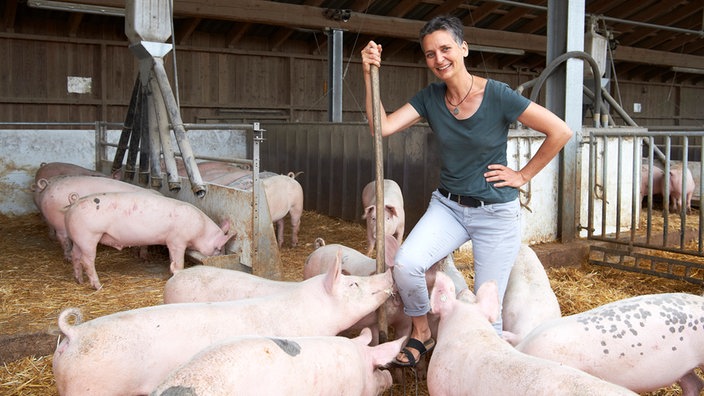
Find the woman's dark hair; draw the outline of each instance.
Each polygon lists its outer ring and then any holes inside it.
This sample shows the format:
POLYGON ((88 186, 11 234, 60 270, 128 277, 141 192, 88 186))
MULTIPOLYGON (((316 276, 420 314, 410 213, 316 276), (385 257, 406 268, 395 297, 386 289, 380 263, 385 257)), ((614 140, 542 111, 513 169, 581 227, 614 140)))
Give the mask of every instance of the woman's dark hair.
POLYGON ((438 30, 444 30, 450 33, 453 37, 457 44, 461 46, 464 40, 464 32, 462 22, 457 17, 451 16, 437 16, 428 21, 420 31, 419 36, 421 43, 424 37, 438 30))

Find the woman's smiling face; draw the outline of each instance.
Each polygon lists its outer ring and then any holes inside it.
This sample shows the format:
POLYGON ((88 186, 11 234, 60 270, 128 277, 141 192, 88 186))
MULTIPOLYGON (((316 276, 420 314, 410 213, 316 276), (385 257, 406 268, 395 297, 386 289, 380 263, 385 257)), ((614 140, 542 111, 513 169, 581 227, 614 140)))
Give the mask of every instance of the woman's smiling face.
POLYGON ((460 71, 465 70, 464 58, 468 52, 468 47, 465 41, 461 46, 457 44, 452 35, 447 30, 438 30, 425 36, 422 41, 422 46, 427 66, 431 69, 436 76, 442 80, 446 80, 460 71))

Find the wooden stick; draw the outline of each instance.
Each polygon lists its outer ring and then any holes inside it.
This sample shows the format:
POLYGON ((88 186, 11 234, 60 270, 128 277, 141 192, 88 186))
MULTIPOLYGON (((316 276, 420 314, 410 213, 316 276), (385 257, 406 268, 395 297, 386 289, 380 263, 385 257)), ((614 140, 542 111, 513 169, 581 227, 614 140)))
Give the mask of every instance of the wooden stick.
MULTIPOLYGON (((386 271, 385 256, 385 247, 384 242, 385 238, 384 219, 384 184, 383 161, 383 145, 381 125, 381 108, 379 78, 379 70, 377 66, 371 65, 371 72, 372 100, 372 110, 376 172, 376 223, 376 259, 377 273, 382 273, 386 271)), ((377 311, 377 315, 379 326, 379 343, 385 343, 388 339, 388 324, 385 309, 385 304, 383 304, 377 311)))

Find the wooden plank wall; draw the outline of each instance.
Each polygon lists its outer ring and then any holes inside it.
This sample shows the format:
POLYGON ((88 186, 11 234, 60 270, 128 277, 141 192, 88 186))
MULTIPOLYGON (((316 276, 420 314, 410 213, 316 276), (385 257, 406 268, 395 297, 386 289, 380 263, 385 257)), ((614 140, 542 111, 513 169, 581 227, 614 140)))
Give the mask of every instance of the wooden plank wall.
MULTIPOLYGON (((87 16, 83 22, 98 39, 67 36, 62 22, 45 19, 28 26, 20 24, 14 32, 0 32, 0 118, 4 122, 123 122, 138 68, 136 57, 129 50, 122 26, 93 26, 87 16), (92 77, 92 91, 86 94, 67 93, 68 76, 92 77)), ((318 122, 327 120, 327 90, 329 86, 326 53, 319 48, 312 50, 311 43, 288 40, 281 52, 266 50, 267 44, 259 38, 243 38, 236 49, 228 47, 223 35, 198 31, 187 42, 176 47, 178 80, 173 79, 173 52, 166 57, 166 68, 179 95, 184 122, 229 122, 283 120, 295 122, 318 122)), ((611 93, 640 126, 669 125, 698 126, 704 124, 704 109, 698 100, 704 92, 704 86, 676 85, 665 82, 620 81, 611 83, 611 93), (633 103, 641 103, 643 112, 633 114, 633 103)), ((381 96, 386 109, 393 109, 403 104, 416 92, 435 79, 422 60, 414 59, 412 49, 385 61, 381 74, 381 96)), ((343 122, 365 122, 364 99, 359 53, 344 54, 343 122)), ((520 69, 493 70, 490 63, 471 71, 478 75, 503 81, 514 87, 536 77, 536 73, 520 69)), ((481 56, 471 52, 469 56, 481 56)))

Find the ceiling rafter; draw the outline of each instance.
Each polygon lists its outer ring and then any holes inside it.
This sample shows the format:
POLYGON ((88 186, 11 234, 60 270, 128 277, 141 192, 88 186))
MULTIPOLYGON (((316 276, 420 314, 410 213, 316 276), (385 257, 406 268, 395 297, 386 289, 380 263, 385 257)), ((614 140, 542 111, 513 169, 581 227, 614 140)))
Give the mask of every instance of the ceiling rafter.
POLYGON ((67 34, 68 32, 69 37, 76 37, 77 35, 78 30, 83 19, 83 14, 78 13, 74 13, 69 16, 67 34))
POLYGON ((232 27, 227 34, 227 40, 226 38, 227 47, 230 48, 235 47, 238 42, 240 42, 252 25, 252 23, 246 22, 244 23, 235 23, 232 27))
MULTIPOLYGON (((465 36, 472 45, 523 49, 526 55, 490 57, 504 68, 518 63, 522 67, 544 68, 547 39, 547 0, 532 0, 521 2, 486 0, 443 1, 439 0, 400 0, 391 8, 388 4, 370 0, 237 0, 209 0, 206 4, 201 0, 180 0, 174 3, 174 15, 178 18, 198 18, 219 21, 221 26, 229 21, 233 27, 227 34, 227 45, 233 47, 251 32, 260 35, 267 30, 272 50, 278 50, 289 40, 296 39, 332 28, 355 34, 355 42, 371 38, 383 43, 387 56, 403 51, 405 56, 411 54, 409 46, 417 42, 417 33, 427 19, 434 15, 449 13, 464 15, 465 36), (346 22, 326 18, 324 5, 333 4, 352 9, 351 18, 346 22)), ((669 2, 646 0, 637 3, 627 0, 586 0, 586 16, 605 16, 609 30, 620 43, 613 52, 614 62, 624 67, 633 64, 654 68, 664 73, 674 66, 704 69, 703 45, 702 24, 702 0, 673 0, 669 2)), ((125 0, 70 0, 75 3, 114 7, 124 7, 125 0)), ((19 0, 7 0, 6 8, 19 0)), ((317 51, 321 44, 317 43, 310 52, 317 51)), ((208 29, 203 24, 196 29, 208 29)), ((345 50, 356 52, 353 47, 345 50)), ((7 13, 4 24, 8 25, 7 13)), ((326 42, 323 34, 319 39, 326 42)))
POLYGON ((195 30, 202 20, 202 18, 187 18, 179 22, 178 27, 175 32, 178 43, 182 45, 186 43, 195 30))
POLYGON ((5 10, 3 23, 4 31, 9 32, 14 32, 14 27, 17 10, 17 4, 18 0, 7 0, 5 6, 5 10))

